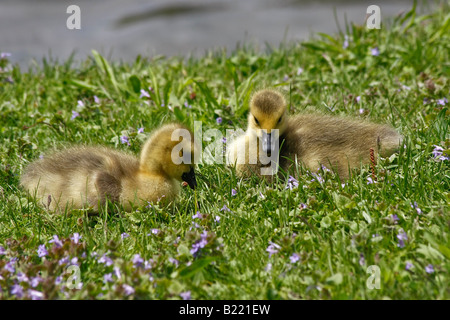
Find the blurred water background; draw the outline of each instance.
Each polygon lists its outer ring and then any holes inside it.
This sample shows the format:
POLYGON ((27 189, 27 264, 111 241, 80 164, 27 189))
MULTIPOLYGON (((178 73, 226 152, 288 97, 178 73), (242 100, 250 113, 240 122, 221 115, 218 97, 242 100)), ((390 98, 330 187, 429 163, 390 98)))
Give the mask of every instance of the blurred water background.
MULTIPOLYGON (((0 51, 12 53, 11 60, 26 69, 34 60, 39 63, 45 55, 64 62, 73 52, 76 60, 84 60, 93 48, 112 60, 133 61, 138 54, 146 56, 162 55, 201 56, 209 49, 224 48, 230 51, 243 44, 251 44, 262 50, 268 45, 277 46, 284 41, 295 41, 308 39, 315 32, 334 33, 345 29, 346 22, 352 22, 363 25, 366 18, 366 10, 369 5, 376 4, 381 8, 381 17, 383 22, 412 8, 413 1, 359 0, 329 1, 272 0, 125 0, 0 0, 0 51), (81 30, 69 30, 65 25, 70 14, 66 13, 68 5, 78 5, 81 10, 81 30)), ((420 2, 418 8, 419 12, 429 10, 429 4, 420 2)))

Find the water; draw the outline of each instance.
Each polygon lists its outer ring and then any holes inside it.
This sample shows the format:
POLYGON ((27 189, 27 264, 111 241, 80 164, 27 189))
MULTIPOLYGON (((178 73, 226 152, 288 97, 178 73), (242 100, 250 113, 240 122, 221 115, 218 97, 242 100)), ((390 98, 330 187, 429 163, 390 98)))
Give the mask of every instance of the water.
POLYGON ((164 55, 200 56, 208 49, 225 48, 229 51, 235 49, 238 44, 251 43, 262 49, 268 44, 276 47, 283 41, 294 41, 307 39, 315 32, 333 33, 338 31, 334 12, 335 8, 340 27, 345 30, 345 18, 358 24, 364 24, 367 6, 377 4, 381 9, 382 21, 411 9, 413 1, 337 1, 263 0, 231 0, 227 1, 213 0, 208 1, 192 0, 187 1, 163 0, 150 1, 138 0, 121 1, 117 0, 0 0, 0 51, 12 53, 11 60, 26 69, 33 59, 40 62, 43 56, 51 56, 63 62, 73 51, 77 60, 85 59, 93 48, 113 60, 132 61, 139 54, 147 56, 164 55), (70 4, 77 4, 81 10, 81 30, 69 30, 65 25, 70 14, 65 13, 70 4))

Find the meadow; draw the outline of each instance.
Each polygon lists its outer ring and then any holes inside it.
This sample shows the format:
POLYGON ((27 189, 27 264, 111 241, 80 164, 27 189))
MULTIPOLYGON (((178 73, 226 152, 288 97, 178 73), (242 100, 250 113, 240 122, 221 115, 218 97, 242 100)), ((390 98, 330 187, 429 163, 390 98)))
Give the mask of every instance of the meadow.
POLYGON ((349 24, 336 35, 316 34, 308 41, 261 48, 246 43, 230 53, 219 50, 206 52, 203 57, 137 57, 133 63, 112 62, 94 50, 90 58, 79 63, 45 58, 26 71, 10 63, 8 54, 2 51, 0 64, 0 299, 449 299, 450 245, 450 169, 449 94, 450 12, 447 4, 428 14, 419 16, 412 10, 382 24, 379 30, 349 24), (85 210, 68 210, 62 215, 52 214, 19 187, 19 177, 28 163, 54 149, 73 144, 100 144, 137 154, 149 133, 163 123, 177 121, 192 127, 195 121, 201 121, 204 129, 245 129, 249 100, 253 90, 269 85, 286 91, 291 114, 313 109, 328 114, 353 116, 393 125, 405 136, 405 142, 397 154, 377 162, 375 169, 363 167, 346 182, 324 168, 314 175, 300 167, 301 177, 268 184, 255 178, 239 180, 233 169, 223 164, 198 164, 197 190, 184 188, 176 203, 167 207, 152 203, 128 212, 113 204, 95 216, 85 210))

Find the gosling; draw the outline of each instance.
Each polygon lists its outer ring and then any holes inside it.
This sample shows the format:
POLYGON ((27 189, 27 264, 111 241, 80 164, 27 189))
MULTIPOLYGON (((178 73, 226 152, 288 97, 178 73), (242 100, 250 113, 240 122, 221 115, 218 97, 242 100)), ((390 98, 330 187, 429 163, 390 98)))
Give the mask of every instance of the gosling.
MULTIPOLYGON (((250 102, 250 111, 248 117, 248 127, 246 133, 233 141, 227 154, 229 164, 235 164, 237 175, 247 177, 252 174, 260 175, 260 169, 267 165, 262 164, 260 160, 266 155, 270 157, 277 149, 275 132, 279 133, 279 155, 277 164, 287 173, 296 161, 302 163, 307 170, 316 171, 322 165, 337 172, 341 179, 347 179, 352 169, 359 168, 361 164, 370 164, 370 149, 373 149, 375 158, 379 156, 386 157, 395 153, 404 139, 399 133, 388 125, 383 125, 346 117, 333 116, 314 113, 300 114, 292 116, 287 116, 286 102, 282 94, 275 90, 265 89, 255 93, 250 102), (251 148, 251 142, 255 141, 256 148, 251 148), (258 161, 249 162, 256 157, 258 161), (236 150, 246 150, 240 153, 236 150)), ((266 177, 269 181, 272 177, 266 177)))
POLYGON ((133 206, 159 202, 167 203, 175 199, 180 192, 180 182, 185 181, 193 190, 197 184, 194 170, 193 157, 195 150, 192 132, 181 124, 167 124, 156 130, 144 144, 139 159, 127 153, 104 147, 84 146, 72 147, 35 161, 27 166, 20 180, 20 185, 32 195, 36 195, 40 202, 51 211, 57 211, 62 212, 66 207, 76 209, 88 208, 96 212, 109 200, 121 204, 125 210, 131 210, 133 206))

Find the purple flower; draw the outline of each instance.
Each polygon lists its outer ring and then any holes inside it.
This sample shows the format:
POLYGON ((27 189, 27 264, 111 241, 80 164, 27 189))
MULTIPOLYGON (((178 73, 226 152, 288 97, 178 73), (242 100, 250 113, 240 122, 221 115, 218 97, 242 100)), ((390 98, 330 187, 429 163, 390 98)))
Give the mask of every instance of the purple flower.
POLYGON ((417 214, 421 215, 420 214, 422 213, 422 211, 418 206, 417 202, 414 202, 414 204, 411 204, 411 207, 416 210, 417 214))
POLYGON ((42 300, 44 298, 44 294, 41 292, 36 290, 30 289, 27 290, 28 294, 32 300, 42 300))
POLYGON ((237 191, 234 189, 231 190, 231 195, 234 196, 238 195, 237 194, 237 191))
POLYGON ((319 183, 323 183, 325 181, 320 174, 312 173, 310 174, 316 178, 314 179, 314 178, 310 181, 312 182, 316 180, 317 178, 317 180, 319 183))
POLYGON ((55 246, 58 248, 62 247, 63 245, 62 241, 61 241, 57 235, 55 235, 54 234, 53 239, 49 240, 49 243, 54 243, 54 247, 55 246))
POLYGON ((307 209, 307 205, 303 203, 301 203, 299 207, 300 207, 301 210, 307 209))
POLYGON ((48 251, 46 249, 45 244, 41 244, 43 245, 39 245, 38 248, 37 252, 39 257, 41 258, 46 256, 48 255, 48 251))
POLYGON ((289 257, 291 263, 295 263, 299 261, 300 260, 300 256, 296 253, 293 253, 290 257, 290 259, 289 257))
POLYGON ((359 114, 364 114, 365 110, 366 109, 360 108, 359 110, 359 114))
POLYGON ((361 266, 365 265, 365 258, 363 253, 361 253, 360 256, 359 263, 361 266))
POLYGON ((30 284, 33 288, 37 287, 42 280, 43 279, 38 276, 31 278, 31 280, 30 284))
POLYGON ((76 111, 72 110, 72 113, 71 120, 73 120, 81 115, 76 111))
POLYGON ((222 119, 223 118, 219 117, 216 119, 216 123, 220 125, 222 123, 222 119))
POLYGON ((393 214, 392 213, 391 218, 395 224, 396 223, 399 221, 399 218, 397 214, 393 214))
POLYGON ((124 239, 130 237, 130 235, 129 234, 124 232, 124 233, 121 234, 121 239, 124 239))
POLYGON ((15 268, 14 265, 15 261, 11 261, 7 263, 4 267, 4 269, 11 273, 14 273, 15 272, 15 268))
POLYGON ((20 282, 24 282, 28 283, 29 282, 29 278, 26 276, 27 275, 21 272, 20 271, 17 275, 17 280, 20 282))
POLYGON ((84 102, 82 100, 78 100, 77 103, 78 106, 83 107, 85 106, 84 102))
POLYGON ((344 44, 343 42, 343 47, 344 49, 348 48, 349 44, 348 37, 348 35, 345 35, 344 44))
POLYGON ((67 264, 69 263, 69 257, 64 257, 62 258, 58 261, 59 266, 60 265, 67 264))
POLYGON ((198 210, 197 213, 192 216, 192 219, 196 219, 197 218, 202 219, 202 215, 198 210))
POLYGON ((145 91, 147 90, 141 89, 140 92, 141 92, 140 97, 141 98, 145 97, 150 98, 150 96, 149 92, 145 91))
POLYGON ((435 159, 442 161, 449 160, 449 156, 445 153, 443 148, 437 145, 434 145, 435 149, 432 152, 433 155, 435 159))
POLYGON ((286 188, 287 189, 289 188, 291 190, 298 187, 299 186, 298 179, 297 181, 294 177, 290 176, 289 175, 288 182, 286 188))
POLYGON ((142 265, 144 261, 144 259, 139 255, 141 254, 135 254, 133 257, 132 261, 135 268, 142 266, 142 265))
POLYGON ((217 216, 216 214, 214 221, 217 223, 221 222, 220 221, 220 216, 217 216))
POLYGON ((447 98, 443 97, 445 98, 439 99, 437 100, 437 104, 440 105, 445 106, 448 102, 447 98))
POLYGON ((191 300, 191 292, 189 291, 184 291, 186 292, 181 292, 180 295, 181 298, 183 298, 183 300, 191 300))
POLYGON ((98 263, 101 263, 107 265, 105 266, 109 266, 113 265, 113 260, 110 258, 105 255, 107 254, 103 254, 103 256, 102 257, 98 259, 98 263))
POLYGON ((115 266, 113 269, 113 272, 115 276, 116 276, 119 281, 121 277, 121 273, 119 267, 115 266))
POLYGON ((137 133, 143 133, 144 132, 144 128, 142 127, 141 129, 140 127, 137 131, 137 133))
POLYGON ((104 282, 104 283, 113 282, 112 273, 107 273, 109 274, 105 274, 103 278, 104 282))
POLYGON ((73 257, 70 261, 70 265, 78 265, 78 257, 73 257))
POLYGON ((303 71, 303 68, 299 67, 297 70, 297 75, 301 75, 299 74, 303 73, 304 69, 303 71))
POLYGON ((97 104, 100 104, 100 99, 95 95, 92 97, 94 98, 94 102, 97 104))
POLYGON ((397 238, 399 242, 397 245, 397 246, 401 248, 405 247, 405 242, 403 242, 408 240, 407 234, 402 230, 400 230, 398 236, 397 234, 397 238))
POLYGON ((409 262, 407 262, 405 266, 405 270, 411 270, 413 268, 413 264, 409 262))
POLYGON ((6 255, 6 251, 4 247, 2 246, 0 246, 0 255, 6 255))
POLYGON ((179 265, 179 261, 177 259, 170 257, 168 258, 170 259, 168 259, 170 263, 175 264, 173 265, 177 266, 179 265))
POLYGON ((187 108, 192 108, 192 105, 189 105, 187 101, 184 103, 184 106, 187 108))
POLYGON ((157 235, 160 231, 160 230, 156 228, 152 228, 154 229, 151 229, 151 233, 157 235))
POLYGON ((225 205, 219 210, 222 211, 226 211, 231 212, 231 210, 225 205))
POLYGON ((123 284, 123 287, 125 292, 124 292, 126 296, 128 296, 134 294, 135 291, 134 288, 129 285, 125 284, 123 284))
POLYGON ((23 290, 22 286, 21 286, 18 284, 14 284, 11 288, 11 293, 12 295, 16 295, 18 298, 22 298, 23 296, 23 290))
POLYGON ((270 243, 266 250, 269 254, 269 258, 274 254, 278 253, 278 252, 281 247, 278 245, 272 242, 268 242, 270 243))
POLYGON ((367 184, 372 184, 377 183, 377 181, 372 179, 371 177, 367 177, 367 182, 368 180, 367 184))
POLYGON ((430 274, 434 273, 434 268, 432 264, 430 264, 425 267, 425 271, 430 274))
POLYGON ((11 53, 3 52, 1 52, 0 55, 0 60, 2 59, 6 59, 6 58, 11 56, 11 53))
POLYGON ((121 136, 120 139, 122 144, 128 144, 126 145, 130 146, 129 137, 125 136, 121 136))
POLYGON ((71 238, 72 241, 76 244, 78 244, 80 239, 83 237, 78 233, 76 231, 76 234, 75 232, 71 238))
POLYGON ((374 56, 379 56, 380 53, 378 47, 374 47, 376 48, 372 48, 371 51, 371 55, 374 56))
POLYGON ((267 272, 270 272, 272 268, 272 264, 270 263, 268 263, 265 268, 266 273, 267 272))

